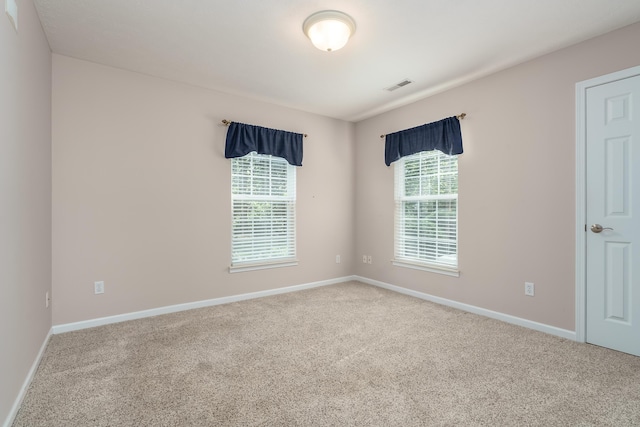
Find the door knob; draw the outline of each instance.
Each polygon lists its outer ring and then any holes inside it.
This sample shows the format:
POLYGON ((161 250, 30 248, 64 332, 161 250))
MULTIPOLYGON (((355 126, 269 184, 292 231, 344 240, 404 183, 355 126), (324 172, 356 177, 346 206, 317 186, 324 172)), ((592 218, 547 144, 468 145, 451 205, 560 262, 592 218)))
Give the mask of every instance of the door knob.
POLYGON ((603 231, 604 230, 613 230, 613 228, 607 227, 603 227, 599 224, 593 224, 591 227, 591 231, 595 233, 599 233, 603 231))

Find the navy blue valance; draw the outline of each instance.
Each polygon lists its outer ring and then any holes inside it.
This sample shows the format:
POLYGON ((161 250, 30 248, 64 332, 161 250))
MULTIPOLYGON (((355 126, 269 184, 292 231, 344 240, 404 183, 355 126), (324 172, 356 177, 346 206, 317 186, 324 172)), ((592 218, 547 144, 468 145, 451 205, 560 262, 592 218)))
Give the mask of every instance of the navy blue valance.
POLYGON ((242 157, 254 151, 260 154, 266 154, 283 158, 287 160, 291 165, 298 166, 302 166, 303 150, 303 135, 296 133, 240 123, 235 122, 231 122, 227 131, 225 151, 225 158, 231 158, 242 157))
POLYGON ((453 116, 442 120, 386 135, 385 146, 385 162, 387 166, 402 157, 411 155, 419 152, 437 150, 449 155, 454 155, 461 154, 463 151, 461 131, 459 121, 457 117, 453 116))

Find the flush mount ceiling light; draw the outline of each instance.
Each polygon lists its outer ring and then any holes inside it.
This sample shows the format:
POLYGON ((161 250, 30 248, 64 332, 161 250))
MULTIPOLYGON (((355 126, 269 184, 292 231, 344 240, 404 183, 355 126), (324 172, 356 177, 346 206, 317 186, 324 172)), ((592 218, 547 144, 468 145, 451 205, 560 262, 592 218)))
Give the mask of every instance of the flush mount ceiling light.
POLYGON ((351 17, 342 12, 331 10, 327 10, 314 13, 305 20, 303 24, 303 30, 314 46, 321 50, 331 52, 339 49, 345 46, 351 36, 355 31, 355 22, 351 17))

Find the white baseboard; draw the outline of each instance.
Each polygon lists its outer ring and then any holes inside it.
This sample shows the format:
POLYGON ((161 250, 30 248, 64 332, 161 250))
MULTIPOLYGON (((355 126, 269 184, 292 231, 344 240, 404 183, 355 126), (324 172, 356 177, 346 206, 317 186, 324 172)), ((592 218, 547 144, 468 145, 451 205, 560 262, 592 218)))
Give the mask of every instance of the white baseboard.
POLYGON ((44 340, 36 357, 28 373, 9 413, 3 424, 3 427, 9 427, 12 425, 20 407, 33 378, 36 372, 53 331, 50 329, 44 340))
POLYGON ((353 280, 357 280, 361 282, 418 298, 454 308, 491 318, 535 330, 575 341, 577 337, 574 331, 567 330, 525 319, 494 311, 471 305, 462 303, 420 292, 359 276, 355 276, 353 280))
POLYGON ((52 326, 52 333, 56 334, 127 321, 193 309, 223 304, 292 292, 340 283, 352 280, 356 280, 368 284, 454 308, 546 333, 575 341, 577 337, 575 332, 502 313, 416 291, 360 276, 347 276, 338 278, 298 285, 256 292, 162 307, 141 311, 71 323, 52 326))
POLYGON ((292 292, 318 287, 341 283, 346 281, 355 280, 355 276, 347 276, 338 278, 298 285, 225 297, 168 306, 158 308, 123 314, 52 326, 53 334, 57 334, 110 324, 160 315, 193 309, 212 306, 280 294, 292 292))

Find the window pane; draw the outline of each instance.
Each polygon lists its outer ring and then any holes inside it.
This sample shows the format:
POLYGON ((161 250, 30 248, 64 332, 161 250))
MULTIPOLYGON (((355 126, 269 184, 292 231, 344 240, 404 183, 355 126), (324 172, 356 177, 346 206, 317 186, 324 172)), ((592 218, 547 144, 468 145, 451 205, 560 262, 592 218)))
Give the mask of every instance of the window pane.
POLYGON ((420 194, 420 187, 421 181, 419 176, 415 176, 417 177, 410 177, 405 180, 405 195, 408 196, 416 196, 420 194))
MULTIPOLYGON (((438 164, 439 156, 433 155, 427 156, 421 156, 420 162, 421 164, 421 175, 438 175, 438 164)), ((435 153, 434 151, 430 153, 435 153)))
POLYGON ((271 184, 271 194, 273 195, 282 196, 286 196, 288 188, 287 189, 287 184, 286 175, 285 177, 281 179, 277 178, 272 179, 271 184))
POLYGON ((405 161, 404 165, 405 175, 405 179, 412 177, 416 177, 420 175, 420 161, 419 157, 414 159, 410 159, 406 161, 405 161))

